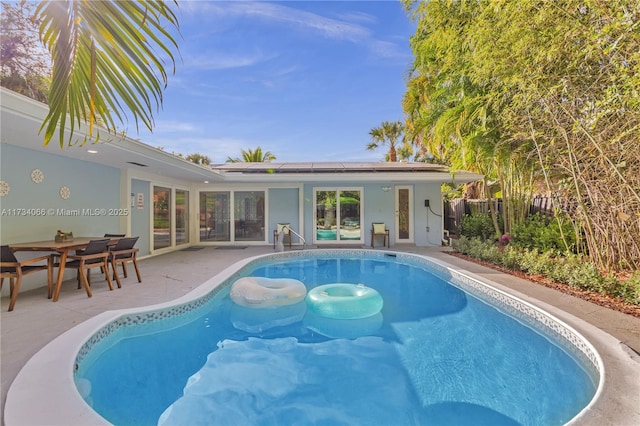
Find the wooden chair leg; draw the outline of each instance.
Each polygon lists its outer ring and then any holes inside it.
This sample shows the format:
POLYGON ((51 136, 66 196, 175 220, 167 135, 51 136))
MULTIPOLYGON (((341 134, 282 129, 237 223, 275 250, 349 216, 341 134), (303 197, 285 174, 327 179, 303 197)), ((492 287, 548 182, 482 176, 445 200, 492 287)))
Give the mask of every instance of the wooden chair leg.
POLYGON ((141 281, 141 277, 138 266, 137 261, 135 255, 133 258, 133 262, 137 277, 139 284, 141 281))
POLYGON ((128 276, 126 266, 126 262, 122 262, 121 265, 123 270, 123 274, 124 278, 127 278, 128 276))
POLYGON ((92 294, 89 283, 85 274, 84 269, 84 265, 80 265, 78 269, 80 276, 88 297, 92 297, 92 294))
POLYGON ((111 262, 112 267, 114 274, 113 272, 113 276, 116 281, 117 287, 120 288, 121 288, 121 283, 118 276, 117 271, 117 263, 115 262, 111 262))
POLYGON ((51 262, 51 258, 50 257, 48 261, 47 276, 48 297, 48 299, 51 299, 53 295, 53 267, 51 262))
POLYGON ((8 311, 13 311, 17 298, 22 279, 23 278, 19 275, 15 282, 15 289, 14 286, 14 279, 10 277, 10 302, 9 306, 8 311))
MULTIPOLYGON (((113 287, 111 278, 109 273, 107 272, 105 275, 107 280, 110 291, 113 291, 113 287)), ((108 265, 105 260, 105 270, 109 271, 108 270, 108 265)))

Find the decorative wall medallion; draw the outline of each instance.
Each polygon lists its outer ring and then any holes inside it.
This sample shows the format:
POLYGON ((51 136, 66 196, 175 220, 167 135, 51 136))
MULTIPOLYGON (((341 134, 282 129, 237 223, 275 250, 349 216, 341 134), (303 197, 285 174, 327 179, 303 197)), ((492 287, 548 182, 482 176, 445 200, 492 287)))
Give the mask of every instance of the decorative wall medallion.
POLYGON ((4 196, 8 194, 10 192, 10 188, 9 184, 5 181, 1 180, 3 181, 0 181, 0 196, 4 196))
POLYGON ((44 178, 44 174, 43 173, 40 169, 33 169, 31 173, 31 178, 34 183, 39 183, 43 182, 44 178))
POLYGON ((62 188, 61 186, 59 193, 61 197, 62 198, 66 200, 66 199, 70 198, 71 192, 69 188, 65 186, 63 186, 62 188))

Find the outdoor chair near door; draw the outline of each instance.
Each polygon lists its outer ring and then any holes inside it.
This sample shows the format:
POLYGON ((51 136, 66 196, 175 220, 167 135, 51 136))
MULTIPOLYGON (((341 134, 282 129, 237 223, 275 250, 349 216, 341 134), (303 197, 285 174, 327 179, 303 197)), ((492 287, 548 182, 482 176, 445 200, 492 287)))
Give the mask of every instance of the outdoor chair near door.
POLYGON ((131 262, 133 263, 137 276, 138 282, 141 282, 141 277, 137 262, 137 255, 138 249, 134 247, 139 237, 130 237, 128 238, 121 238, 110 250, 109 262, 112 267, 114 275, 118 288, 121 288, 121 283, 117 271, 117 265, 121 264, 123 272, 124 278, 127 278, 126 262, 131 262))
POLYGON ((10 302, 8 311, 13 311, 22 281, 23 276, 35 272, 47 270, 47 279, 48 299, 52 298, 53 289, 52 280, 52 263, 49 255, 42 256, 22 261, 18 261, 13 252, 8 245, 1 245, 0 272, 0 289, 1 289, 5 278, 9 278, 10 282, 10 302), (46 261, 46 264, 35 264, 43 261, 46 261))
MULTIPOLYGON (((110 290, 114 290, 113 289, 108 267, 109 261, 109 255, 108 245, 110 239, 91 240, 84 250, 80 254, 68 255, 64 268, 76 269, 78 273, 77 277, 78 281, 78 286, 84 285, 88 297, 92 297, 92 293, 90 287, 90 269, 99 267, 103 270, 110 290)), ((54 265, 56 267, 61 267, 57 261, 54 265)), ((56 255, 51 255, 53 259, 56 255)))
POLYGON ((378 235, 383 237, 384 246, 389 247, 389 231, 386 227, 385 223, 372 223, 371 236, 371 247, 373 248, 375 245, 375 239, 378 235))
POLYGON ((274 239, 273 245, 275 250, 276 244, 279 240, 281 233, 283 238, 282 242, 284 246, 286 240, 290 249, 291 249, 292 242, 291 240, 290 223, 278 223, 275 230, 273 235, 274 239))

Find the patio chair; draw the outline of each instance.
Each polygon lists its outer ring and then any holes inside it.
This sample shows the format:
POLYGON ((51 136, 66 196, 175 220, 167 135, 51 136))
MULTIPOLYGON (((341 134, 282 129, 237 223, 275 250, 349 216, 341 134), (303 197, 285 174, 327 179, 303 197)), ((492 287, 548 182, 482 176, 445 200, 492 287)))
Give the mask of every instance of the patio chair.
POLYGON ((114 275, 118 288, 121 288, 121 283, 117 271, 117 265, 121 264, 123 272, 124 278, 127 278, 126 262, 131 262, 133 263, 137 276, 138 282, 141 282, 141 277, 137 262, 137 255, 138 249, 134 247, 139 237, 121 238, 114 247, 112 247, 110 251, 109 262, 112 266, 114 275))
POLYGON ((276 243, 278 242, 280 234, 281 234, 284 229, 283 239, 282 243, 284 244, 285 240, 289 241, 288 242, 288 246, 291 250, 291 234, 289 230, 290 228, 290 224, 288 223, 278 223, 276 227, 276 230, 274 230, 274 250, 276 247, 276 243))
MULTIPOLYGON (((105 233, 104 236, 106 238, 122 238, 126 236, 126 234, 115 234, 105 233)), ((76 250, 76 254, 82 254, 82 250, 78 250, 77 252, 76 250)), ((104 269, 102 267, 101 269, 101 273, 104 273, 104 269)))
POLYGON ((8 245, 1 245, 0 272, 0 290, 5 278, 9 278, 10 282, 10 302, 8 311, 12 311, 14 308, 23 276, 43 270, 47 270, 47 279, 48 299, 52 298, 53 289, 52 280, 52 272, 53 272, 51 259, 49 255, 42 256, 19 262, 8 245), (33 264, 47 260, 47 263, 35 265, 33 264))
MULTIPOLYGON (((88 297, 92 296, 90 285, 90 269, 100 267, 104 272, 110 291, 114 290, 113 288, 108 268, 108 260, 110 254, 108 248, 109 239, 108 239, 91 240, 84 250, 79 254, 69 255, 65 264, 65 268, 76 269, 78 273, 78 286, 83 285, 87 293, 88 297)), ((58 262, 54 263, 54 267, 60 267, 60 263, 58 262)), ((52 259, 56 257, 52 255, 52 259)))
POLYGON ((371 247, 374 248, 375 242, 375 237, 380 236, 384 237, 384 246, 389 247, 389 231, 386 227, 385 223, 377 223, 372 223, 371 236, 371 247))

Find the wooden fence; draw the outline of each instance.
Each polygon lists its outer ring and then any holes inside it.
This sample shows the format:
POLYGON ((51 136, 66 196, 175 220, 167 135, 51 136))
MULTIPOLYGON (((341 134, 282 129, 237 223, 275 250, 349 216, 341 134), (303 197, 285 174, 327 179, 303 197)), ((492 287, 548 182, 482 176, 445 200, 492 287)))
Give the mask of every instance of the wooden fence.
MULTIPOLYGON (((460 198, 459 199, 445 200, 444 203, 445 230, 451 235, 458 235, 458 227, 462 219, 465 215, 480 214, 489 214, 489 204, 487 199, 472 200, 460 198)), ((529 214, 533 215, 537 213, 544 215, 553 216, 553 210, 552 197, 546 196, 535 196, 532 201, 529 208, 529 214)), ((494 200, 494 208, 499 214, 503 214, 503 207, 502 198, 494 200)))

